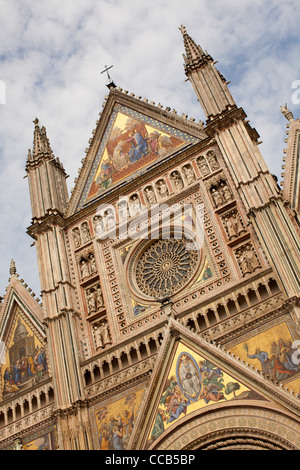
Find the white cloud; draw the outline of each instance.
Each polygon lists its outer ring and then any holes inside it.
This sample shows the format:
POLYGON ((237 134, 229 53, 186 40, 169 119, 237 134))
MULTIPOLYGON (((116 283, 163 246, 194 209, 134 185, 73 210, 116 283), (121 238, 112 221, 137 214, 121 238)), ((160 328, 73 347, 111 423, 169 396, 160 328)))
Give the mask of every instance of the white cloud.
POLYGON ((26 227, 30 225, 31 213, 27 182, 23 178, 28 147, 32 147, 33 119, 37 116, 46 127, 53 150, 61 159, 70 176, 68 183, 71 188, 86 147, 106 93, 105 76, 100 74, 105 65, 115 65, 110 74, 117 85, 156 102, 177 109, 179 115, 185 112, 199 120, 204 118, 189 81, 185 83, 182 54, 184 50, 179 27, 183 23, 192 37, 217 60, 219 69, 231 83, 230 89, 239 106, 243 107, 264 141, 261 150, 271 171, 280 176, 281 158, 285 135, 285 121, 280 112, 280 106, 286 102, 294 113, 300 117, 299 109, 291 103, 292 82, 300 78, 299 43, 300 3, 296 0, 284 1, 238 0, 185 0, 154 0, 148 3, 137 0, 87 0, 83 2, 76 0, 32 2, 32 0, 0 0, 1 6, 0 45, 0 80, 5 80, 8 104, 0 105, 0 168, 1 220, 0 231, 1 247, 0 292, 4 291, 7 284, 10 259, 15 258, 19 273, 38 294, 39 286, 34 248, 30 248, 31 240, 26 234, 26 227))

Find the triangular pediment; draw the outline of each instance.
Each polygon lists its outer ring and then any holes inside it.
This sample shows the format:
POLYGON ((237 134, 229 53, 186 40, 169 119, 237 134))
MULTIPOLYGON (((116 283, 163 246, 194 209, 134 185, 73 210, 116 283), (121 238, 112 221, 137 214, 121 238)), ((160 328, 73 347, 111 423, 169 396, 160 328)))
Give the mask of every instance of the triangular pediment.
POLYGON ((175 114, 115 90, 111 90, 96 128, 93 132, 93 137, 85 160, 71 197, 67 212, 67 216, 93 203, 100 197, 142 174, 153 165, 170 157, 175 153, 204 139, 206 136, 201 125, 180 117, 175 114))
POLYGON ((10 399, 14 396, 26 391, 33 386, 48 377, 48 369, 45 346, 46 344, 46 335, 45 328, 42 322, 43 316, 43 312, 41 306, 34 298, 28 289, 16 276, 12 276, 2 305, 0 322, 1 356, 0 368, 1 372, 0 379, 0 401, 10 399))
MULTIPOLYGON (((146 397, 135 427, 135 432, 131 442, 131 448, 142 449, 155 449, 160 442, 190 419, 210 412, 218 407, 232 408, 257 404, 261 408, 268 408, 272 404, 277 406, 289 401, 288 394, 266 378, 261 374, 229 353, 195 334, 175 320, 171 319, 165 331, 165 338, 154 369, 146 397)), ((291 406, 298 411, 298 404, 296 398, 291 406)))

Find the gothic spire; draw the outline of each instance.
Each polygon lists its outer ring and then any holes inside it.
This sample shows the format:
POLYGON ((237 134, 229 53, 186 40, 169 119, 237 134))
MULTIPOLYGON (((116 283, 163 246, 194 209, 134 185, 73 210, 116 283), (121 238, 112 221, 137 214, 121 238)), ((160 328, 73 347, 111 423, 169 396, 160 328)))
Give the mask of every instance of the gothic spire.
POLYGON ((186 64, 190 65, 195 61, 202 58, 205 55, 201 47, 195 43, 195 42, 190 36, 187 32, 185 26, 181 25, 180 30, 183 36, 185 50, 185 54, 183 54, 184 59, 186 64))
POLYGON ((192 84, 198 99, 208 120, 209 121, 221 116, 227 111, 236 106, 235 102, 230 93, 225 79, 216 68, 213 58, 206 52, 204 53, 201 47, 195 43, 186 31, 185 27, 181 25, 180 29, 183 36, 185 51, 183 55, 185 62, 184 66, 186 75, 192 84))
POLYGON ((40 129, 38 117, 37 119, 36 117, 34 121, 33 121, 35 125, 34 129, 33 146, 33 156, 36 157, 42 154, 46 154, 51 155, 53 154, 48 137, 47 136, 46 129, 43 125, 40 129))

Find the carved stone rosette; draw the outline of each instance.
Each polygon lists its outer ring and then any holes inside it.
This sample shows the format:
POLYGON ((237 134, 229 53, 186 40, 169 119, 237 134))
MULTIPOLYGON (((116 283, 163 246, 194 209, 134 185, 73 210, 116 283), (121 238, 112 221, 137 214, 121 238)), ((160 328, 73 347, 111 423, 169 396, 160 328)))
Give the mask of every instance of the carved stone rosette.
POLYGON ((171 239, 162 239, 154 241, 144 252, 137 263, 136 272, 136 280, 138 287, 146 296, 158 299, 170 295, 179 290, 190 280, 196 270, 199 257, 199 251, 187 249, 185 240, 171 239))

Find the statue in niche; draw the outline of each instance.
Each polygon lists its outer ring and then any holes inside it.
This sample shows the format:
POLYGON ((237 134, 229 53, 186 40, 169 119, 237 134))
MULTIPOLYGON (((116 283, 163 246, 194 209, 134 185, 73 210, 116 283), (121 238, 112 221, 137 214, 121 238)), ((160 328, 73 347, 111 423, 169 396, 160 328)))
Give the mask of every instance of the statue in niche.
POLYGON ((207 152, 207 156, 208 162, 212 171, 215 171, 220 168, 220 166, 217 160, 217 158, 214 151, 213 150, 209 150, 211 151, 207 152))
POLYGON ((96 263, 94 254, 92 252, 89 256, 90 262, 91 273, 93 273, 97 271, 96 263))
POLYGON ((198 168, 199 166, 200 171, 202 174, 202 176, 205 176, 210 173, 210 171, 207 163, 206 162, 205 158, 202 156, 200 157, 198 157, 197 162, 198 168))
POLYGON ((91 238, 90 232, 87 222, 83 223, 81 228, 82 232, 82 235, 83 243, 87 243, 91 238))
POLYGON ((161 198, 167 197, 169 194, 168 188, 166 182, 163 180, 159 180, 156 184, 156 186, 161 198))
POLYGON ((75 247, 77 248, 81 246, 81 239, 80 232, 78 228, 75 228, 73 231, 73 235, 75 247))
POLYGON ((218 189, 217 188, 213 186, 211 189, 211 193, 214 203, 216 207, 217 208, 224 203, 224 200, 222 195, 218 189))
POLYGON ((130 199, 131 205, 131 214, 132 216, 136 216, 140 214, 141 210, 141 206, 139 198, 137 194, 133 194, 130 199))
POLYGON ((103 305, 103 300, 102 291, 100 287, 100 285, 98 285, 97 288, 96 298, 97 300, 97 307, 99 310, 99 307, 103 305))
POLYGON ((254 251, 250 245, 247 245, 240 253, 238 257, 239 264, 243 274, 248 274, 253 272, 258 268, 260 267, 260 264, 254 252, 254 251))
POLYGON ((80 265, 81 277, 83 279, 89 276, 90 274, 89 269, 89 265, 87 261, 88 260, 83 259, 80 261, 80 265))
POLYGON ((145 188, 144 193, 149 205, 152 205, 157 203, 156 197, 153 189, 150 185, 149 187, 145 188))
POLYGON ((129 215, 127 199, 126 201, 125 199, 121 201, 120 202, 118 206, 119 219, 121 222, 127 219, 129 215))
POLYGON ((100 237, 103 232, 104 232, 104 226, 103 217, 100 215, 95 215, 93 219, 95 235, 96 237, 100 237))
POLYGON ((191 184, 196 180, 195 175, 191 166, 189 165, 187 165, 182 167, 182 170, 188 184, 191 184))
POLYGON ((101 327, 102 334, 102 338, 104 347, 109 344, 111 344, 110 334, 109 329, 109 327, 108 323, 103 323, 101 327))
POLYGON ((104 215, 105 223, 104 223, 106 231, 107 230, 109 230, 115 226, 115 217, 112 209, 110 208, 104 212, 104 215))
POLYGON ((227 230, 228 236, 230 239, 236 237, 238 237, 241 233, 245 232, 245 230, 242 224, 241 220, 239 216, 236 212, 232 212, 223 218, 223 222, 227 230))
POLYGON ((183 189, 184 186, 183 181, 179 172, 180 171, 175 170, 173 171, 172 171, 170 175, 170 179, 172 180, 173 186, 175 191, 177 192, 183 189))
POLYGON ((102 338, 101 333, 101 329, 99 329, 99 325, 98 324, 94 324, 93 327, 94 338, 96 349, 104 347, 102 338))
POLYGON ((223 196, 225 202, 230 201, 232 199, 232 195, 231 191, 226 183, 224 181, 220 183, 221 192, 223 196))
POLYGON ((237 234, 234 224, 234 222, 231 216, 223 218, 223 220, 225 227, 226 227, 229 239, 233 238, 238 236, 238 232, 237 234))
POLYGON ((92 289, 88 289, 86 292, 87 305, 89 314, 96 311, 97 310, 96 297, 94 289, 90 288, 92 289))
POLYGON ((237 215, 239 214, 235 212, 233 213, 232 213, 231 217, 233 220, 233 222, 234 228, 237 234, 239 235, 244 232, 246 231, 243 225, 239 215, 237 215))

